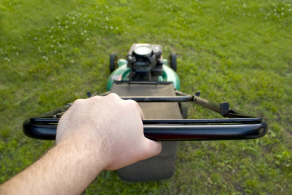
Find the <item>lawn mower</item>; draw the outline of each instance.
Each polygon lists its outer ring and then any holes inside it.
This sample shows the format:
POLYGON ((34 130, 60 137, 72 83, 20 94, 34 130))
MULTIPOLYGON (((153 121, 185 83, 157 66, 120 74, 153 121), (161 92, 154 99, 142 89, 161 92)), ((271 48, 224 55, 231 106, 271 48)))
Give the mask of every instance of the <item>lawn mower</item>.
MULTIPOLYGON (((118 175, 123 181, 132 182, 143 182, 167 179, 173 176, 175 169, 174 165, 175 161, 178 143, 180 141, 227 140, 238 140, 259 138, 263 136, 267 133, 267 124, 261 119, 230 108, 229 103, 225 102, 218 104, 213 103, 200 97, 200 92, 190 95, 180 91, 180 81, 178 75, 176 74, 177 64, 176 54, 171 52, 167 60, 162 57, 162 47, 159 45, 143 44, 133 44, 130 49, 125 59, 118 59, 117 54, 110 54, 109 68, 112 73, 109 77, 107 83, 107 92, 98 95, 104 96, 110 93, 115 93, 125 100, 133 100, 137 102, 143 111, 145 118, 143 121, 144 133, 145 137, 154 140, 158 140, 162 142, 162 151, 159 155, 133 164, 124 168, 117 170, 118 175), (187 112, 186 107, 181 104, 184 102, 192 102, 207 108, 218 113, 227 118, 209 119, 187 119, 187 112)), ((71 105, 70 103, 63 107, 26 120, 23 125, 24 134, 31 138, 51 140, 55 139, 57 124, 61 116, 71 105)), ((86 92, 89 98, 98 94, 93 94, 86 92)))

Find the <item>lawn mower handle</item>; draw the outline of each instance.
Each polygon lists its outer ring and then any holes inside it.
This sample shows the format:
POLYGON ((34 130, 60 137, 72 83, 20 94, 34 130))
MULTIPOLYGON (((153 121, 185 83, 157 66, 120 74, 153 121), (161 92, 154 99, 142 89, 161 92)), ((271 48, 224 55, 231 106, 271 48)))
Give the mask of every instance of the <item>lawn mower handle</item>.
MULTIPOLYGON (((151 125, 144 124, 143 129, 144 127, 144 134, 147 138, 158 141, 192 141, 215 140, 231 140, 252 139, 259 138, 265 135, 267 131, 267 125, 265 122, 246 124, 228 124, 228 120, 225 124, 218 124, 214 125, 210 124, 206 125, 183 125, 183 120, 177 120, 177 122, 169 122, 175 125, 151 125)), ((29 137, 38 139, 53 140, 55 139, 56 135, 57 124, 47 124, 35 123, 29 120, 26 120, 23 125, 23 129, 25 134, 29 137)), ((161 124, 165 123, 170 124, 165 120, 159 120, 160 122, 155 122, 155 120, 145 120, 144 119, 145 123, 149 123, 149 121, 153 124, 161 124)), ((192 120, 186 120, 189 122, 192 120)))
MULTIPOLYGON (((186 94, 182 92, 176 91, 176 96, 119 96, 125 100, 130 99, 139 102, 186 102, 190 101, 219 113, 225 117, 230 117, 227 119, 222 118, 220 119, 175 119, 153 120, 143 120, 144 136, 150 139, 160 141, 192 141, 215 140, 229 140, 252 139, 263 137, 267 132, 267 124, 260 119, 241 112, 229 109, 229 103, 225 102, 220 104, 216 104, 197 96, 200 94, 192 95, 186 94)), ((23 125, 23 132, 29 137, 48 140, 54 140, 56 136, 57 125, 62 115, 72 104, 68 104, 65 106, 25 121, 23 125)), ((99 96, 106 95, 110 92, 103 93, 99 96)))

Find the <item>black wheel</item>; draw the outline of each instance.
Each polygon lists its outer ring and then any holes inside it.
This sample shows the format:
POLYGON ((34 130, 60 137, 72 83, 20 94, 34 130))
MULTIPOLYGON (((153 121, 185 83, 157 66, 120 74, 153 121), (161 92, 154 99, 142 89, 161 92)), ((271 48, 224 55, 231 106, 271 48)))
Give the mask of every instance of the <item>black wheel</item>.
POLYGON ((172 53, 171 53, 169 57, 169 63, 171 68, 176 72, 177 68, 177 61, 176 54, 172 53))
POLYGON ((113 72, 118 66, 118 59, 116 54, 115 53, 111 53, 113 54, 110 54, 110 71, 113 72))

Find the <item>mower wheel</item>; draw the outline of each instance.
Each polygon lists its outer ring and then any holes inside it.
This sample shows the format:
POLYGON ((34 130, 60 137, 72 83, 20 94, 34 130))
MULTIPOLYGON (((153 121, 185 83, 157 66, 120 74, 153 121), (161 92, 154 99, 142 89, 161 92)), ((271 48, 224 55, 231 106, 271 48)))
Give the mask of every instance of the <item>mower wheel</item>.
POLYGON ((177 61, 176 54, 172 53, 171 53, 169 57, 169 63, 171 68, 176 72, 177 68, 177 61))
POLYGON ((116 54, 115 53, 111 53, 110 56, 110 71, 113 72, 118 66, 118 58, 116 54))

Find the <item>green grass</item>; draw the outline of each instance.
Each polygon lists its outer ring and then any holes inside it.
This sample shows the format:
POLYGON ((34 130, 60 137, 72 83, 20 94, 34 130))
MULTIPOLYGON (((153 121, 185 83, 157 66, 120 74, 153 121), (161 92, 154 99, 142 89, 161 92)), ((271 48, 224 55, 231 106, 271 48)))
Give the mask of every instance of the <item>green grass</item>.
MULTIPOLYGON (((200 1, 148 1, 121 0, 117 1, 47 1, 33 0, 29 1, 17 0, 13 1, 3 0, 0 3, 0 168, 0 184, 28 166, 42 155, 41 154, 53 145, 52 141, 33 140, 24 136, 22 132, 22 122, 27 118, 53 109, 77 98, 86 98, 86 91, 101 92, 106 91, 106 80, 109 75, 108 60, 110 52, 115 52, 124 58, 131 44, 137 42, 148 42, 162 45, 166 56, 171 50, 178 54, 178 74, 181 80, 181 90, 187 93, 193 93, 197 90, 201 91, 201 97, 217 102, 228 101, 232 107, 263 118, 269 124, 269 134, 259 140, 239 141, 193 142, 181 142, 176 161, 176 173, 172 179, 164 181, 134 184, 124 183, 119 180, 115 172, 102 172, 83 194, 292 194, 292 132, 291 128, 292 92, 292 25, 292 2, 275 0, 271 1, 256 0, 252 1, 218 1, 214 0, 200 1)), ((189 118, 211 118, 220 116, 198 106, 189 105, 189 118)))

